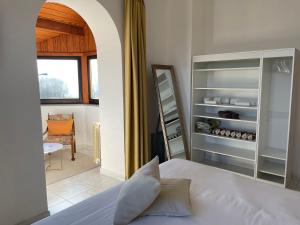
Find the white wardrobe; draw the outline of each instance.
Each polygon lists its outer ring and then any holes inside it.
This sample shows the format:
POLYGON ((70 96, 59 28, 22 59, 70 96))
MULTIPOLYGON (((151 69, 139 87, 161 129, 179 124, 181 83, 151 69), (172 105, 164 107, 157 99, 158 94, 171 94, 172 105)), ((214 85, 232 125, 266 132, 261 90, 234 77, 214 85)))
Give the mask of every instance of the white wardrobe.
POLYGON ((191 97, 191 152, 192 160, 201 163, 227 170, 253 178, 284 186, 288 186, 292 179, 293 161, 297 149, 294 145, 293 125, 294 117, 295 89, 294 85, 297 71, 296 62, 299 57, 296 49, 280 49, 278 50, 257 51, 194 56, 192 65, 193 67, 191 97))

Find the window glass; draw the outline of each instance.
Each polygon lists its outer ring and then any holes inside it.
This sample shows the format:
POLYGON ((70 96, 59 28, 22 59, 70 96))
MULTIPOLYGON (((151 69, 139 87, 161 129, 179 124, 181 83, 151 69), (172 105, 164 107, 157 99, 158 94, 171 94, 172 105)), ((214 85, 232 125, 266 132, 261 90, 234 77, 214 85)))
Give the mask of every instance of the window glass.
POLYGON ((98 72, 98 67, 97 60, 96 58, 93 58, 89 59, 89 70, 90 88, 90 98, 94 100, 99 100, 100 95, 99 94, 99 89, 98 72))
POLYGON ((45 100, 50 99, 48 100, 55 99, 80 99, 79 80, 79 65, 80 61, 77 59, 58 59, 44 58, 37 60, 38 71, 40 92, 40 98, 45 100))

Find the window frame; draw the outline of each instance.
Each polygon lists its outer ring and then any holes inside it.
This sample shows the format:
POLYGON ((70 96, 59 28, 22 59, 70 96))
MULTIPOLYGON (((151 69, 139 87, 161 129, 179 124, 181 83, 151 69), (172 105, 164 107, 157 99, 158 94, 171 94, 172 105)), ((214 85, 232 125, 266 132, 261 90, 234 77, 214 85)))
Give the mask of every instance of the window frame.
POLYGON ((37 60, 41 59, 58 60, 76 60, 78 65, 78 84, 79 94, 79 98, 65 99, 41 99, 40 97, 40 102, 42 105, 53 104, 82 104, 83 102, 82 83, 82 70, 81 57, 79 56, 46 56, 42 55, 44 56, 39 56, 38 55, 37 60))
MULTIPOLYGON (((90 68, 90 60, 93 59, 97 59, 97 55, 91 55, 87 56, 87 65, 88 81, 88 90, 89 104, 99 105, 99 99, 95 99, 91 98, 91 83, 90 68)), ((98 75, 99 77, 99 72, 98 75)))

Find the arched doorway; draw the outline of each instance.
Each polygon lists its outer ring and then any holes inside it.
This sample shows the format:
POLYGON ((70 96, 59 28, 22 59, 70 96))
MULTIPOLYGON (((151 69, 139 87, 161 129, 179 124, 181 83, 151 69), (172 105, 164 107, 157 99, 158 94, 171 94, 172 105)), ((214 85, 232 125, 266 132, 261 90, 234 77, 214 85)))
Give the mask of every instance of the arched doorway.
POLYGON ((99 80, 100 94, 101 98, 99 102, 100 112, 100 122, 102 166, 102 173, 111 174, 120 178, 124 178, 125 165, 124 164, 124 131, 123 82, 122 51, 121 40, 116 26, 111 16, 99 1, 95 0, 50 0, 49 2, 59 3, 67 6, 76 11, 88 24, 94 36, 97 48, 99 75, 100 73, 99 80))
POLYGON ((64 158, 63 168, 58 171, 46 171, 48 205, 51 213, 55 213, 90 196, 99 192, 100 188, 96 187, 92 183, 84 182, 82 178, 86 179, 92 175, 98 183, 105 182, 116 183, 110 178, 95 176, 98 170, 91 170, 85 173, 88 161, 83 162, 82 152, 78 146, 78 142, 82 140, 82 128, 77 129, 89 120, 82 120, 82 111, 73 103, 85 103, 80 107, 88 108, 84 99, 84 87, 83 64, 89 65, 89 56, 97 55, 96 61, 99 71, 98 85, 101 91, 99 104, 101 109, 96 111, 100 115, 101 139, 101 174, 106 174, 121 178, 124 178, 124 165, 123 137, 123 95, 122 68, 122 55, 120 39, 117 29, 110 16, 98 1, 92 0, 87 1, 81 0, 54 0, 45 2, 37 20, 36 39, 43 39, 37 43, 38 61, 38 70, 42 103, 51 103, 41 107, 43 126, 49 114, 66 113, 75 115, 77 153, 75 154, 76 162, 69 161, 68 152, 63 153, 55 152, 59 158, 64 158), (73 84, 64 90, 57 88, 52 81, 66 79, 71 68, 67 66, 68 61, 76 61, 73 57, 81 59, 77 64, 82 64, 77 70, 82 72, 73 76, 73 84), (52 98, 53 94, 45 99, 43 93, 53 92, 57 89, 70 95, 76 76, 83 83, 77 82, 81 97, 77 99, 67 97, 66 99, 52 98), (56 31, 60 31, 59 25, 63 29, 71 28, 66 32, 54 37, 56 31), (80 28, 83 22, 82 37, 79 36, 78 30, 72 28, 80 28), (81 174, 68 179, 69 175, 76 172, 81 174), (43 89, 45 82, 49 84, 49 88, 43 89), (76 47, 78 40, 83 47, 76 47), (41 67, 49 72, 41 73, 41 67), (80 190, 73 189, 74 186, 80 186, 80 190), (63 188, 55 189, 63 183, 63 188), (63 102, 63 105, 52 105, 63 102), (73 21, 69 16, 73 14, 73 21), (71 196, 66 193, 73 192, 71 196), (86 184, 90 187, 82 187, 86 184), (95 46, 96 41, 97 53, 95 46))
MULTIPOLYGON (((124 163, 123 138, 124 132, 123 123, 123 90, 122 67, 122 54, 120 38, 117 29, 110 16, 97 0, 78 0, 74 1, 64 0, 47 1, 43 7, 41 12, 44 16, 48 13, 54 13, 54 9, 66 13, 57 16, 66 16, 67 10, 71 10, 75 13, 80 15, 77 19, 84 23, 89 33, 87 36, 93 36, 92 41, 88 41, 93 47, 95 42, 97 47, 96 57, 99 71, 99 89, 101 90, 99 102, 100 122, 101 132, 101 168, 99 172, 121 178, 124 178, 124 163)), ((53 175, 51 180, 51 171, 46 171, 47 184, 48 206, 51 213, 55 213, 89 197, 99 192, 101 188, 94 186, 94 181, 99 183, 108 182, 115 183, 111 178, 96 176, 98 170, 91 170, 88 172, 76 175, 70 179, 64 176, 63 180, 53 181, 53 175), (85 182, 93 176, 93 182, 85 182), (68 191, 74 192, 69 196, 68 191), (84 187, 85 184, 90 187, 84 187)), ((42 41, 37 47, 39 57, 38 60, 38 69, 40 69, 41 61, 50 61, 47 55, 50 51, 46 51, 40 57, 42 46, 48 49, 51 45, 44 44, 49 41, 42 41)), ((73 108, 69 105, 56 106, 55 113, 75 113, 80 117, 80 112, 73 108)), ((70 55, 60 55, 66 53, 59 53, 58 48, 52 47, 56 53, 51 54, 56 58, 52 69, 59 63, 56 61, 63 61, 70 60, 70 55), (64 60, 58 57, 64 57, 64 60)), ((37 24, 45 22, 51 23, 51 19, 58 26, 61 21, 57 18, 49 16, 43 18, 40 13, 37 24)), ((79 37, 75 35, 65 35, 64 38, 60 36, 50 38, 57 45, 68 44, 58 40, 62 39, 74 39, 79 37)), ((64 166, 63 170, 73 169, 81 163, 78 148, 77 146, 76 162, 64 161, 65 165, 74 164, 71 168, 64 166)), ((43 105, 42 112, 43 122, 47 120, 44 113, 53 110, 53 105, 48 105, 48 111, 43 105)), ((83 56, 80 56, 81 60, 79 70, 83 71, 83 56)), ((36 37, 38 38, 40 32, 45 32, 37 26, 36 37)), ((61 73, 62 66, 58 72, 60 79, 63 73, 65 78, 68 72, 61 73)), ((38 71, 40 83, 40 94, 42 99, 40 72, 38 71)), ((71 48, 81 49, 70 45, 67 48, 69 53, 71 48)), ((58 171, 54 174, 59 180, 59 178, 58 171)), ((76 132, 76 138, 78 141, 78 132, 76 132)), ((51 77, 51 70, 47 77, 51 77)), ((68 171, 60 171, 64 173, 68 174, 68 171)), ((71 44, 76 45, 76 40, 71 44)), ((89 54, 92 52, 85 52, 84 54, 89 54)), ((53 85, 49 89, 55 89, 53 85)), ((75 118, 75 124, 79 121, 75 118)), ((73 52, 73 57, 77 54, 73 52)), ((83 99, 79 102, 84 103, 83 99)), ((79 77, 83 78, 81 73, 79 77)), ((81 86, 79 89, 84 90, 81 86)), ((80 86, 85 84, 82 82, 80 86)), ((64 65, 68 62, 63 62, 64 65)), ((69 22, 73 23, 75 20, 69 22)), ((86 36, 84 31, 84 38, 86 36)), ((66 20, 70 19, 65 17, 66 20)), ((105 186, 109 187, 109 184, 105 186)))
POLYGON ((57 3, 47 2, 41 7, 36 26, 36 32, 37 64, 41 104, 41 114, 42 118, 45 165, 45 174, 46 178, 48 209, 52 215, 61 210, 99 193, 119 183, 118 179, 108 176, 104 176, 101 172, 101 164, 99 126, 100 115, 99 106, 99 89, 96 46, 93 34, 88 25, 80 15, 72 9, 64 5, 57 3), (53 129, 58 131, 67 124, 72 117, 73 121, 72 131, 74 135, 53 134, 53 129))

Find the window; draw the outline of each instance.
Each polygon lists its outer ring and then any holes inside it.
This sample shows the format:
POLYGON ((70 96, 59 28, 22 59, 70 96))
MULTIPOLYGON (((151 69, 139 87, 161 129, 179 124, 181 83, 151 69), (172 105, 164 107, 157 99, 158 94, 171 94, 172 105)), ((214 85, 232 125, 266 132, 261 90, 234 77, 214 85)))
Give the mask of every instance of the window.
POLYGON ((98 70, 97 57, 95 56, 89 56, 88 59, 88 64, 89 82, 89 102, 93 104, 99 104, 99 96, 100 98, 99 89, 98 70))
POLYGON ((81 64, 80 57, 39 57, 37 61, 39 82, 41 103, 43 104, 52 103, 54 104, 59 103, 81 103, 82 96, 81 91, 81 64))

